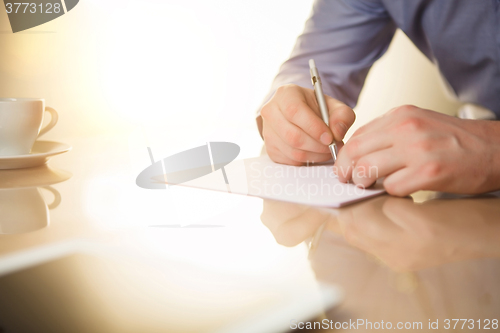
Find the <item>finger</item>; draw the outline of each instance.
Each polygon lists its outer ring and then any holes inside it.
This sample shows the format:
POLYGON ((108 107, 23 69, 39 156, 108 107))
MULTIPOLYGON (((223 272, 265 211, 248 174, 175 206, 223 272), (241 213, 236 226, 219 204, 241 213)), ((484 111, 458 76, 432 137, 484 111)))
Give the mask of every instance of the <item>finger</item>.
POLYGON ((343 147, 345 144, 343 141, 338 141, 337 143, 336 141, 337 150, 340 151, 343 147))
POLYGON ((354 137, 371 132, 377 132, 392 128, 401 118, 401 116, 408 115, 409 112, 414 112, 414 110, 419 109, 419 114, 428 110, 426 110, 417 108, 416 106, 406 105, 393 108, 387 112, 385 114, 374 119, 367 124, 363 126, 356 130, 352 137, 354 137))
POLYGON ((383 213, 398 225, 407 232, 413 235, 422 235, 425 231, 428 225, 429 220, 430 220, 426 210, 420 205, 415 204, 411 198, 391 198, 391 200, 386 201, 383 207, 383 213))
POLYGON ((329 112, 329 125, 334 135, 335 141, 339 142, 343 140, 348 130, 353 124, 356 117, 354 111, 349 107, 343 103, 329 96, 325 95, 328 108, 329 112))
POLYGON ((323 145, 329 145, 333 140, 333 135, 328 127, 318 114, 313 111, 306 102, 302 101, 294 100, 279 108, 284 117, 290 122, 300 128, 312 138, 323 145))
POLYGON ((270 157, 272 153, 279 160, 273 159, 275 162, 288 164, 295 165, 302 165, 306 163, 322 162, 327 161, 331 158, 330 153, 317 153, 303 150, 291 147, 278 136, 275 132, 271 131, 272 132, 266 133, 267 140, 274 143, 270 146, 271 152, 270 157))
POLYGON ((280 149, 276 146, 276 142, 273 139, 273 129, 266 126, 263 126, 262 134, 264 139, 265 145, 265 149, 267 154, 274 162, 282 164, 291 165, 302 165, 300 162, 293 161, 285 156, 280 149))
POLYGON ((404 168, 385 178, 384 183, 384 187, 389 194, 396 196, 403 197, 415 192, 426 189, 428 184, 426 180, 422 177, 418 177, 414 169, 410 168, 404 168))
POLYGON ((297 216, 301 216, 303 212, 309 208, 309 206, 277 201, 269 200, 263 200, 263 210, 260 218, 263 224, 273 233, 283 224, 297 216))
POLYGON ((344 155, 344 157, 353 160, 357 160, 363 156, 378 151, 390 148, 393 146, 395 138, 391 135, 385 132, 376 132, 372 133, 367 133, 361 136, 354 138, 349 139, 343 146, 341 151, 339 151, 339 155, 344 155))
POLYGON ((282 142, 286 140, 286 144, 290 146, 295 146, 297 149, 319 153, 327 154, 329 151, 328 147, 321 144, 311 138, 300 129, 290 123, 281 115, 277 111, 277 115, 272 116, 268 115, 267 120, 263 118, 263 129, 262 133, 264 140, 268 146, 278 145, 282 142), (273 142, 279 137, 278 143, 273 142), (279 131, 277 133, 275 128, 279 131))
POLYGON ((380 124, 384 122, 383 121, 381 118, 382 117, 379 117, 372 120, 366 124, 360 127, 352 134, 351 138, 353 138, 369 132, 373 129, 371 128, 376 128, 381 127, 380 124))
MULTIPOLYGON (((294 165, 297 165, 297 161, 301 165, 308 163, 313 163, 329 161, 332 157, 330 152, 326 153, 319 153, 308 151, 303 150, 291 147, 284 142, 278 143, 278 145, 282 153, 289 159, 295 162, 294 165)), ((275 141, 281 140, 278 136, 275 141)))
POLYGON ((380 150, 362 157, 358 160, 353 170, 352 177, 353 182, 357 185, 365 187, 368 187, 374 184, 377 179, 387 176, 403 168, 405 163, 399 154, 395 154, 394 149, 389 148, 389 149, 380 150))
POLYGON ((364 204, 360 204, 354 209, 348 212, 349 214, 340 214, 339 219, 344 235, 348 242, 363 249, 369 249, 380 243, 387 244, 387 240, 390 233, 389 232, 392 226, 390 222, 384 214, 382 214, 382 208, 383 204, 387 198, 387 196, 374 199, 369 202, 364 204))
POLYGON ((280 150, 273 146, 272 146, 266 144, 266 151, 268 155, 274 162, 282 164, 289 165, 299 166, 304 164, 290 159, 283 154, 280 150))
POLYGON ((390 128, 389 127, 394 120, 393 117, 385 116, 375 118, 355 131, 351 137, 352 138, 365 134, 373 132, 379 132, 386 128, 390 128))
POLYGON ((269 122, 275 133, 289 146, 301 150, 325 154, 329 152, 328 147, 309 136, 305 131, 289 121, 285 117, 281 112, 274 112, 270 117, 269 122))
POLYGON ((351 138, 343 147, 339 152, 335 165, 340 173, 337 173, 340 181, 344 182, 349 181, 352 177, 352 171, 360 158, 367 155, 382 150, 392 148, 393 138, 386 133, 380 132, 375 133, 367 133, 356 138, 351 138))
POLYGON ((273 234, 278 243, 285 246, 295 246, 299 244, 309 237, 313 236, 317 229, 328 219, 329 215, 322 211, 311 207, 310 209, 303 211, 301 215, 296 216, 290 219, 283 224, 279 226, 278 230, 273 234))

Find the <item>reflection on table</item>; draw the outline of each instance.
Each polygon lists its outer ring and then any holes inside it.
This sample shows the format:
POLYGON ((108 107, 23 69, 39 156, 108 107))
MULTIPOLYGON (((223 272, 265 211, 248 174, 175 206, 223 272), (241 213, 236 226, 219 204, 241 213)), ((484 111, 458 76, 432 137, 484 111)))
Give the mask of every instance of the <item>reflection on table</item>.
MULTIPOLYGON (((332 320, 343 321, 362 319, 373 322, 387 321, 398 322, 422 322, 424 330, 428 328, 428 320, 439 320, 441 329, 445 319, 462 318, 475 319, 497 319, 500 308, 500 287, 498 283, 500 270, 500 199, 495 197, 425 200, 421 203, 415 203, 412 199, 383 196, 337 210, 316 208, 279 202, 265 201, 261 219, 281 245, 293 246, 305 240, 309 244, 311 264, 319 281, 342 286, 345 292, 345 302, 339 307, 328 312, 327 317, 332 320)), ((370 327, 362 327, 367 331, 371 331, 370 327)))
POLYGON ((13 170, 0 170, 0 234, 14 234, 25 233, 41 229, 48 226, 50 221, 49 209, 54 209, 61 203, 61 196, 59 192, 50 185, 62 182, 67 180, 72 177, 70 173, 44 165, 39 167, 13 170), (42 190, 50 192, 53 197, 52 202, 47 203, 42 190))

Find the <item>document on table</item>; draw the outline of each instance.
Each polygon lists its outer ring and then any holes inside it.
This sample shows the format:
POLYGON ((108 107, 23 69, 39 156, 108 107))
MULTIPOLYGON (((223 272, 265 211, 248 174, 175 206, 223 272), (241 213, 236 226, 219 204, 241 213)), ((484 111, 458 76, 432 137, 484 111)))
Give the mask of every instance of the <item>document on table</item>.
MULTIPOLYGON (((222 170, 218 170, 207 175, 179 185, 204 189, 227 192, 275 200, 315 206, 336 208, 378 195, 384 192, 381 185, 366 189, 360 188, 353 184, 341 183, 333 172, 332 165, 313 165, 297 167, 274 163, 268 156, 260 156, 260 157, 242 160, 235 160, 224 167, 227 176, 228 186, 225 182, 222 170)), ((158 181, 162 181, 163 177, 154 177, 158 181)))

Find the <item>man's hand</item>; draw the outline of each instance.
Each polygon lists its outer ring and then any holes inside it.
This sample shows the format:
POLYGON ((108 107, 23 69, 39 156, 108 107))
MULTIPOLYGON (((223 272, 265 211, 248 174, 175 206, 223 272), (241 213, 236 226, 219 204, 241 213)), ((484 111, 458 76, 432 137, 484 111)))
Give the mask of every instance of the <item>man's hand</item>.
POLYGON ((356 184, 367 187, 373 184, 378 178, 385 177, 384 186, 389 193, 398 196, 405 196, 419 190, 431 190, 458 193, 483 193, 500 188, 500 124, 490 121, 464 120, 411 106, 402 106, 392 110, 359 129, 345 145, 339 154, 334 170, 341 181, 346 182, 351 180, 356 184))
POLYGON ((264 105, 261 111, 261 115, 263 122, 263 128, 262 133, 266 146, 267 153, 274 162, 293 165, 302 165, 308 162, 322 162, 331 159, 331 155, 328 146, 335 139, 340 145, 349 127, 354 123, 355 117, 353 110, 343 103, 328 96, 325 96, 330 115, 330 129, 322 120, 317 102, 313 90, 294 85, 286 85, 279 88, 269 102, 264 105))
POLYGON ((496 198, 483 199, 439 200, 430 200, 418 204, 406 198, 397 198, 385 195, 340 209, 338 219, 343 235, 350 244, 374 255, 393 269, 404 271, 415 271, 452 262, 489 257, 497 257, 500 253, 500 224, 491 222, 497 220, 500 215, 500 199, 496 198))
POLYGON ((261 221, 272 233, 278 244, 290 247, 296 246, 308 238, 313 236, 317 230, 322 224, 336 219, 335 215, 331 214, 331 210, 317 208, 306 205, 301 205, 292 203, 269 200, 264 200, 263 205, 263 211, 261 215, 261 221))

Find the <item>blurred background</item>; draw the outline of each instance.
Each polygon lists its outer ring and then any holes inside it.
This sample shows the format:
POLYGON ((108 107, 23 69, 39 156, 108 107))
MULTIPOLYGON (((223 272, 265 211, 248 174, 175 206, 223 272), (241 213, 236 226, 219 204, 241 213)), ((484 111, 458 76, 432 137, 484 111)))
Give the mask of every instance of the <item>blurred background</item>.
MULTIPOLYGON (((41 97, 60 112, 59 124, 43 138, 55 140, 77 136, 105 135, 117 132, 129 133, 130 141, 137 143, 137 149, 143 149, 144 145, 161 147, 162 153, 170 153, 215 139, 236 142, 242 147, 242 157, 256 156, 262 144, 255 123, 255 115, 281 63, 286 60, 310 12, 312 1, 262 0, 247 1, 213 0, 170 1, 166 0, 82 0, 72 11, 55 20, 23 32, 13 34, 3 7, 0 13, 0 97, 41 97)), ((374 67, 370 73, 356 110, 358 118, 355 128, 395 106, 408 103, 450 114, 456 113, 459 104, 446 97, 444 86, 436 69, 399 30, 387 53, 374 67)))
MULTIPOLYGON (((311 11, 312 0, 239 0, 81 0, 73 10, 55 20, 23 32, 13 34, 2 1, 0 5, 0 97, 40 97, 59 112, 59 124, 42 139, 62 142, 74 146, 72 153, 53 159, 56 164, 74 175, 72 179, 57 186, 63 198, 61 206, 51 213, 51 227, 44 230, 41 237, 36 233, 29 234, 19 242, 14 238, 3 247, 30 245, 74 235, 91 235, 91 230, 127 232, 131 248, 174 260, 181 264, 169 267, 176 285, 209 291, 201 294, 204 301, 193 305, 204 306, 212 293, 222 295, 225 303, 227 294, 244 301, 261 296, 253 290, 262 290, 270 295, 278 290, 292 291, 299 304, 307 304, 297 287, 314 295, 310 290, 317 287, 314 273, 307 259, 308 249, 304 246, 287 249, 277 245, 272 234, 259 222, 262 200, 205 191, 196 191, 179 186, 160 193, 141 189, 135 185, 135 178, 150 162, 146 147, 152 147, 156 159, 215 140, 235 142, 242 148, 239 158, 258 156, 263 144, 255 124, 255 114, 262 102, 281 63, 286 60, 311 11), (185 228, 146 228, 152 225, 175 225, 204 224, 218 228, 190 228, 189 234, 185 228), (243 292, 235 292, 234 275, 241 284, 243 292), (243 275, 259 281, 252 289, 243 275), (126 152, 128 148, 130 165, 125 167, 126 152), (214 287, 204 281, 217 281, 214 287), (196 274, 196 279, 183 279, 196 274)), ((447 97, 439 73, 399 30, 386 55, 376 63, 369 75, 356 110, 358 120, 351 131, 395 106, 409 103, 454 115, 459 106, 447 97)), ((214 306, 218 315, 231 313, 214 306)), ((214 314, 194 308, 190 313, 214 314)), ((123 240, 112 237, 116 245, 123 240)))

